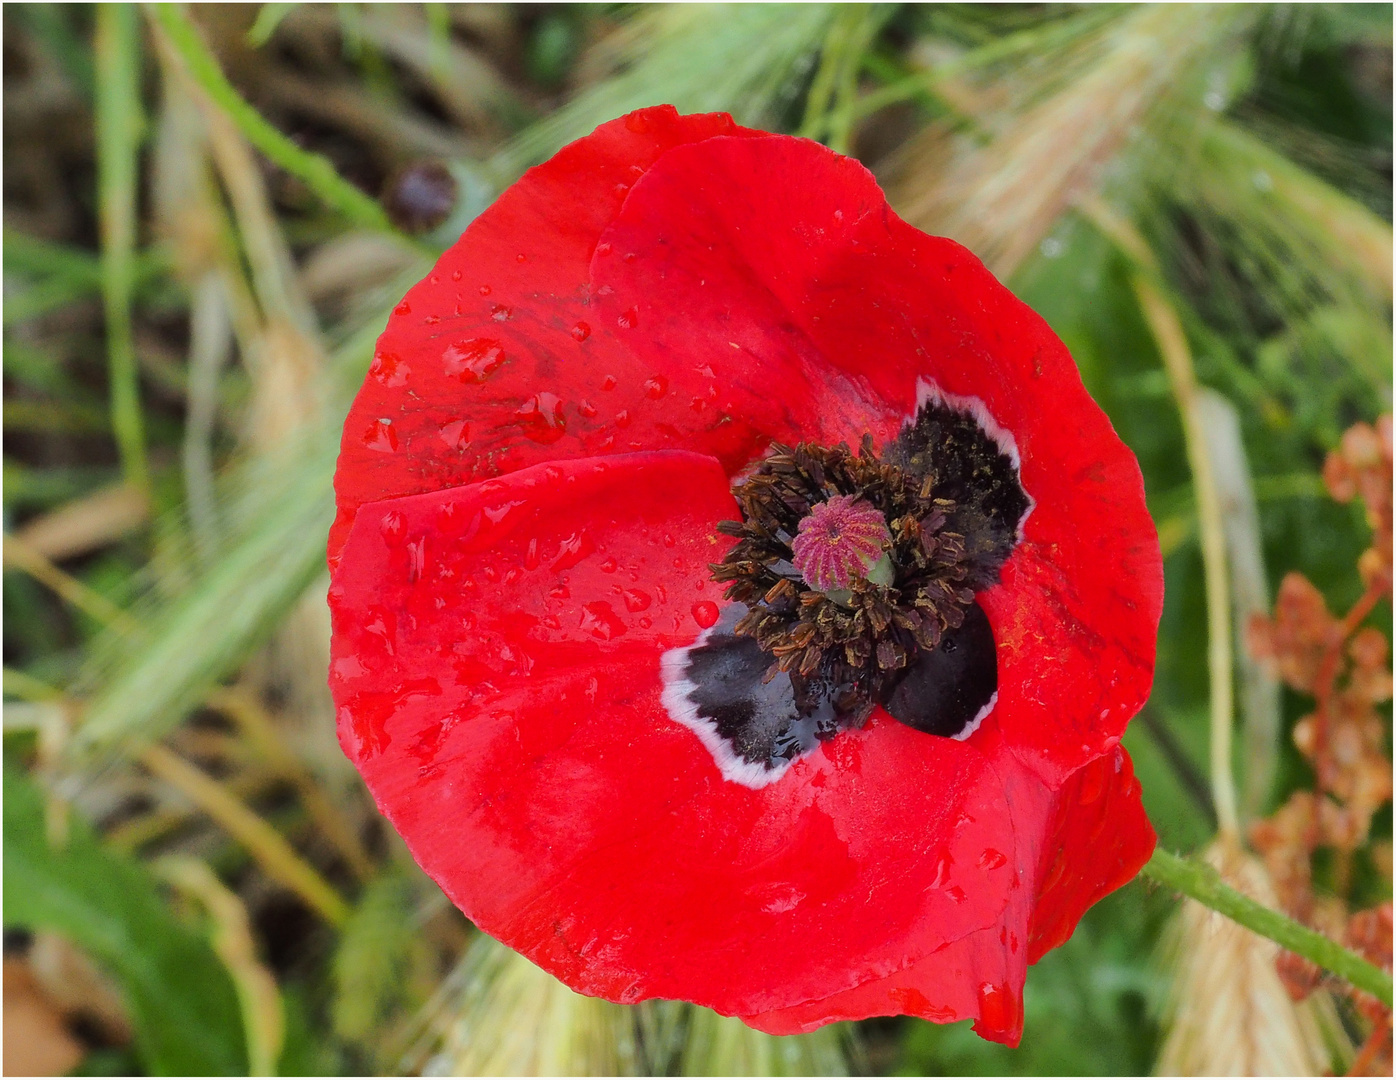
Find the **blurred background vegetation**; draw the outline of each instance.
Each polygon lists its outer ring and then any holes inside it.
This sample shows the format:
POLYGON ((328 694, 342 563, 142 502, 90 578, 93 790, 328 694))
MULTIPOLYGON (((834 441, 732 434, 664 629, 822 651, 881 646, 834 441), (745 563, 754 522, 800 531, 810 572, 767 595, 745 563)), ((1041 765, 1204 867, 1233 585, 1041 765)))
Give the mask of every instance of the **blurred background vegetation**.
MULTIPOLYGON (((109 1073, 1143 1073, 1162 1047, 1173 961, 1160 947, 1175 899, 1137 882, 1106 899, 1028 977, 1024 1045, 1011 1051, 953 1027, 893 1018, 776 1040, 702 1010, 662 1003, 629 1009, 581 998, 476 933, 410 861, 337 748, 328 691, 324 551, 339 426, 391 306, 465 225, 528 166, 622 112, 660 101, 822 140, 872 167, 899 213, 921 228, 966 242, 1063 336, 1093 393, 1140 459, 1166 560, 1167 596, 1153 699, 1127 738, 1161 842, 1178 851, 1201 850, 1218 827, 1208 776, 1208 611, 1194 474, 1165 351, 1194 369, 1213 480, 1224 506, 1234 625, 1268 610, 1282 574, 1301 570, 1341 615, 1364 594, 1355 563, 1372 538, 1362 505, 1329 499, 1320 472, 1347 427, 1391 410, 1392 27, 1390 5, 302 5, 4 6, 4 810, 6 1071, 109 1073)), ((1248 658, 1238 629, 1236 754, 1243 827, 1316 783, 1289 730, 1310 705, 1248 658)), ((1391 803, 1342 859, 1316 853, 1313 889, 1353 910, 1391 901, 1391 803)), ((1328 1007, 1328 1068, 1366 1037, 1363 1017, 1344 1003, 1328 1007)), ((1231 988, 1189 983, 1210 1010, 1231 988)), ((1380 600, 1367 623, 1390 630, 1390 599, 1380 600)), ((1390 706, 1382 706, 1380 746, 1390 755, 1390 706)), ((1241 1013, 1220 1040, 1251 1038, 1241 1013)))

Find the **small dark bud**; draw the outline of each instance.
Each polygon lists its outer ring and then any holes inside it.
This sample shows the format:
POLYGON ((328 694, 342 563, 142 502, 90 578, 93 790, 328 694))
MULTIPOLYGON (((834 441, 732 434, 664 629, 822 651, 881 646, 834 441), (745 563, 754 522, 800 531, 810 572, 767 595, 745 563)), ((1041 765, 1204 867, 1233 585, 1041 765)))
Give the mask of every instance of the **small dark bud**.
POLYGON ((415 163, 399 170, 391 176, 386 186, 383 202, 388 215, 395 225, 407 233, 415 235, 428 232, 440 225, 448 218, 456 204, 458 196, 457 181, 443 162, 429 160, 415 163))

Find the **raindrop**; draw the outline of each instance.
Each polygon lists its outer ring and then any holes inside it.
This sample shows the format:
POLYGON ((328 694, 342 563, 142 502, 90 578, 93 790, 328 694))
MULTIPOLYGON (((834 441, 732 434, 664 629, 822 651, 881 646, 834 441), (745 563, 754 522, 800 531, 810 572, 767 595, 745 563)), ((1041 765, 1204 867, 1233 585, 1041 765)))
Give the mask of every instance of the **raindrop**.
POLYGON ((489 296, 492 292, 492 287, 487 284, 482 284, 479 288, 479 292, 481 296, 489 296))
POLYGON ((469 437, 469 425, 464 421, 459 420, 450 422, 439 427, 438 432, 439 436, 448 448, 454 450, 462 450, 468 445, 469 437))
POLYGON ((421 536, 417 540, 406 543, 406 548, 408 555, 408 583, 416 583, 423 577, 425 562, 425 544, 426 536, 421 536))
POLYGON ((391 542, 401 540, 405 524, 405 517, 399 512, 394 510, 387 513, 382 517, 380 525, 382 535, 391 542))
POLYGON ((398 438, 390 419, 381 418, 371 423, 362 436, 362 441, 369 449, 390 454, 398 449, 398 438))
POLYGON ((663 397, 667 391, 669 383, 667 378, 662 375, 658 375, 648 380, 644 385, 644 388, 646 396, 656 400, 663 397))
POLYGON ((710 628, 718 622, 719 612, 718 606, 710 601, 699 601, 692 606, 691 611, 696 622, 704 629, 710 628))
POLYGON ((576 341, 581 342, 585 341, 590 335, 591 330, 588 324, 583 321, 578 321, 571 330, 571 334, 576 341))
POLYGON ((612 251, 612 245, 607 242, 603 242, 598 244, 595 250, 597 255, 604 256, 609 255, 612 251))
POLYGON ((405 384, 410 373, 410 368, 397 354, 386 352, 377 352, 369 371, 369 375, 382 385, 390 387, 398 387, 405 384))
POLYGON ((553 573, 559 573, 573 568, 595 551, 595 544, 585 532, 578 531, 562 540, 557 554, 550 568, 553 573))
POLYGON ((596 601, 584 605, 579 628, 602 640, 610 640, 624 634, 628 628, 608 603, 604 601, 596 601))
POLYGON ((979 992, 980 1020, 986 1029, 993 1031, 1005 1031, 1014 1026, 1011 1022, 1015 1010, 1008 991, 989 982, 980 985, 979 992))
POLYGON ((989 848, 984 850, 977 861, 978 866, 982 869, 991 870, 999 868, 1006 864, 1008 858, 1001 852, 993 848, 989 848))
POLYGON ((610 574, 615 573, 618 568, 618 563, 614 558, 608 557, 599 566, 600 570, 604 573, 610 574))
POLYGON ((624 428, 629 426, 630 418, 628 410, 622 410, 615 415, 615 423, 618 428, 624 428))
POLYGON ((512 308, 506 305, 500 304, 496 304, 492 307, 491 314, 491 318, 495 321, 501 322, 508 321, 512 316, 512 308))
POLYGON ((442 356, 445 372, 449 376, 455 376, 463 383, 469 384, 482 382, 501 367, 507 359, 501 343, 494 339, 477 338, 459 341, 447 347, 442 356))
POLYGON ((630 329, 635 328, 638 324, 638 308, 631 306, 617 318, 617 325, 623 329, 630 329))
POLYGON ((597 408, 584 399, 578 403, 578 412, 583 418, 590 419, 595 418, 598 414, 597 408))
POLYGON ((647 610, 651 606, 652 600, 648 593, 637 589, 628 589, 623 591, 622 598, 627 611, 636 613, 647 610))
POLYGON ((525 436, 538 443, 551 444, 562 438, 566 432, 566 424, 561 399, 552 393, 542 392, 536 394, 515 413, 515 419, 523 428, 525 436))
POLYGON ((411 307, 408 301, 405 299, 394 308, 394 314, 401 316, 404 316, 411 313, 411 307))
POLYGON ((605 391, 613 390, 618 384, 616 377, 612 375, 608 375, 603 378, 601 385, 601 389, 605 391))
POLYGON ((531 572, 537 569, 540 563, 539 546, 539 541, 537 537, 529 539, 524 558, 524 569, 531 572))
POLYGON ((451 277, 453 281, 460 281, 463 275, 461 269, 457 269, 452 271, 451 277))

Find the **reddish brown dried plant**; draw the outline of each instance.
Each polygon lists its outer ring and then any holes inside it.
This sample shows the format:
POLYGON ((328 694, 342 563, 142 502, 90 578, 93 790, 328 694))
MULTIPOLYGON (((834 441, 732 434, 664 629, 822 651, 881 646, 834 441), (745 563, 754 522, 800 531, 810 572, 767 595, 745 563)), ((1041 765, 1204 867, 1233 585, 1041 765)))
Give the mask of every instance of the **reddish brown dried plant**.
MULTIPOLYGON (((1315 789, 1297 791, 1274 815, 1253 825, 1249 838, 1266 863, 1282 904, 1292 916, 1345 944, 1389 971, 1392 963, 1392 903, 1351 913, 1348 899, 1354 854, 1368 845, 1372 815, 1392 797, 1392 765, 1385 749, 1385 725, 1377 707, 1392 697, 1392 680, 1386 635, 1363 625, 1381 599, 1392 595, 1392 418, 1388 413, 1372 425, 1360 423, 1349 429, 1325 463, 1323 477, 1329 492, 1339 503, 1361 497, 1373 532, 1371 545, 1357 561, 1365 593, 1341 619, 1332 615, 1320 591, 1300 573, 1288 573, 1281 584, 1273 618, 1255 617, 1248 630, 1252 654, 1271 663, 1290 688, 1314 698, 1316 708, 1294 726, 1294 743, 1314 768, 1315 789), (1332 890, 1315 891, 1312 857, 1320 848, 1333 852, 1332 890)), ((1347 993, 1372 1027, 1349 1075, 1392 1073, 1391 1010, 1369 995, 1334 984, 1333 989, 1347 993)), ((1282 953, 1276 965, 1292 996, 1299 1001, 1325 981, 1317 966, 1291 953, 1282 953)), ((1390 887, 1391 858, 1389 842, 1369 853, 1390 887)))

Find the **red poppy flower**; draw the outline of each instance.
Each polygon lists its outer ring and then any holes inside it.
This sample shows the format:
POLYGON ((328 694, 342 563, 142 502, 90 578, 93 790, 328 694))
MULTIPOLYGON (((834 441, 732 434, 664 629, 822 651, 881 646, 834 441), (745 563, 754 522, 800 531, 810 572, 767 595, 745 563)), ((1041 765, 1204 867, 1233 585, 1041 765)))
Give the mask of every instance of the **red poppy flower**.
POLYGON ((779 1034, 838 1020, 905 1013, 940 1021, 974 1017, 981 1035, 1016 1044, 1026 965, 1068 937, 1085 908, 1135 874, 1155 843, 1120 735, 1149 692, 1162 590, 1160 555, 1135 461, 1087 394, 1061 341, 962 248, 900 222, 865 168, 810 141, 739 128, 725 115, 682 116, 667 106, 634 113, 569 146, 504 193, 396 308, 344 429, 332 542, 333 686, 343 746, 422 866, 475 923, 581 992, 628 1003, 652 997, 691 1000, 779 1034))

